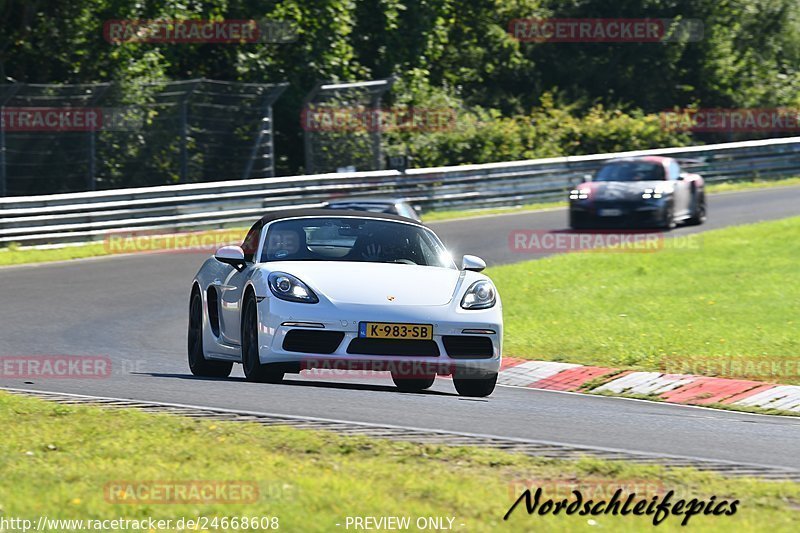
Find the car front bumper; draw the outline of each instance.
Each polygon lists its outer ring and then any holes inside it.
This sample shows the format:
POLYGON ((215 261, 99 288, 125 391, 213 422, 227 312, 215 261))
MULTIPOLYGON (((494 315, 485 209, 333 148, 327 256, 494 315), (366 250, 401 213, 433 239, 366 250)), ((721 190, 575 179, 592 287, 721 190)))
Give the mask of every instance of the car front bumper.
POLYGON ((603 204, 578 204, 574 203, 570 205, 570 218, 573 224, 583 226, 617 228, 634 227, 659 227, 664 224, 667 213, 667 206, 664 202, 651 204, 635 203, 603 204))
POLYGON ((493 308, 482 310, 464 310, 456 303, 440 306, 384 306, 330 303, 307 304, 288 302, 272 297, 265 297, 258 304, 259 326, 259 353, 261 363, 286 363, 289 371, 316 368, 392 370, 402 368, 426 369, 439 374, 468 374, 483 375, 499 372, 502 349, 502 312, 499 300, 493 308), (428 342, 425 350, 414 351, 415 343, 426 342, 409 340, 398 344, 403 348, 394 354, 391 343, 378 343, 380 350, 372 350, 359 340, 359 326, 361 322, 429 324, 433 327, 433 341, 435 348, 428 342), (287 342, 287 335, 310 341, 315 332, 341 333, 341 340, 327 344, 323 350, 313 350, 315 342, 304 342, 303 350, 298 352, 296 343, 287 342), (469 345, 477 343, 486 347, 477 355, 470 356, 469 345), (479 337, 491 340, 491 348, 485 340, 479 337), (462 347, 455 351, 454 346, 462 347))

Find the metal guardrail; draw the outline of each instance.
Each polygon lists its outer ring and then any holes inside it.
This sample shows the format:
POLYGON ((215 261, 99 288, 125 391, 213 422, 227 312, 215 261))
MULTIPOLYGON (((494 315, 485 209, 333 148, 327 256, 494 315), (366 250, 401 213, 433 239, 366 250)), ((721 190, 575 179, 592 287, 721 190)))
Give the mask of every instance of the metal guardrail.
POLYGON ((0 198, 0 245, 14 242, 24 246, 81 242, 102 240, 108 233, 126 230, 149 230, 162 231, 245 226, 266 211, 288 207, 315 207, 332 198, 343 197, 392 196, 406 199, 426 210, 504 206, 564 198, 564 191, 611 158, 648 155, 664 155, 691 160, 685 167, 704 176, 708 183, 756 178, 781 178, 800 174, 800 137, 710 145, 475 165, 391 171, 343 173, 242 180, 37 196, 0 198))

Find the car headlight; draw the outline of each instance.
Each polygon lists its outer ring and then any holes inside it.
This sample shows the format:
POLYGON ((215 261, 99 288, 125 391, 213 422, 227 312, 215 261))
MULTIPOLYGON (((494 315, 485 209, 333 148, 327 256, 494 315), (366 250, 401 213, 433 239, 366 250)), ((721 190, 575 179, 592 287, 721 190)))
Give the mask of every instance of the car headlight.
POLYGON ((461 307, 465 309, 483 309, 490 308, 496 304, 496 291, 492 283, 487 280, 482 280, 473 283, 466 292, 461 302, 461 307))
POLYGON ((268 279, 268 283, 272 293, 277 297, 284 300, 303 303, 317 303, 319 300, 316 294, 305 284, 297 278, 289 274, 281 272, 274 272, 269 274, 268 279))
POLYGON ((584 200, 588 199, 590 189, 586 188, 582 188, 580 189, 575 189, 570 191, 569 200, 584 200))

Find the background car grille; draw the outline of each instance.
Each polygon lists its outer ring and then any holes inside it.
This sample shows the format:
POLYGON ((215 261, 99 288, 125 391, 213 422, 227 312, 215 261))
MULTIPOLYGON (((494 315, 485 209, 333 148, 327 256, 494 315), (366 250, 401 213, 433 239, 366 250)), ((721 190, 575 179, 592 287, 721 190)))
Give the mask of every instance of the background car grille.
POLYGON ((492 341, 489 337, 469 335, 460 335, 458 336, 443 336, 443 344, 448 355, 452 358, 491 358, 493 355, 493 346, 492 341))
POLYGON ((287 351, 296 352, 322 354, 330 354, 336 351, 344 336, 343 332, 319 330, 299 329, 293 329, 288 332, 285 337, 283 343, 283 349, 287 351))
POLYGON ((346 352, 352 354, 372 355, 438 357, 440 354, 437 344, 431 340, 412 340, 355 338, 351 341, 346 352))

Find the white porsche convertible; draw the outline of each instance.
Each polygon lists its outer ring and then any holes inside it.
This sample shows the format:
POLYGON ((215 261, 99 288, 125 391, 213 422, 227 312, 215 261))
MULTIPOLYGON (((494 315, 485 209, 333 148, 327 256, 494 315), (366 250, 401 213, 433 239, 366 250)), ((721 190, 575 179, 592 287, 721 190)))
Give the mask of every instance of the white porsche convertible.
POLYGON ((503 322, 500 298, 491 280, 481 273, 486 264, 478 257, 465 255, 459 270, 439 238, 424 224, 396 215, 346 211, 303 209, 268 214, 253 225, 241 246, 224 246, 203 264, 192 283, 188 335, 188 362, 194 375, 224 377, 230 374, 233 363, 242 363, 247 381, 280 382, 286 374, 314 368, 360 369, 389 371, 398 389, 418 392, 432 386, 436 375, 451 375, 458 394, 469 396, 488 396, 494 389, 500 366, 503 322))

